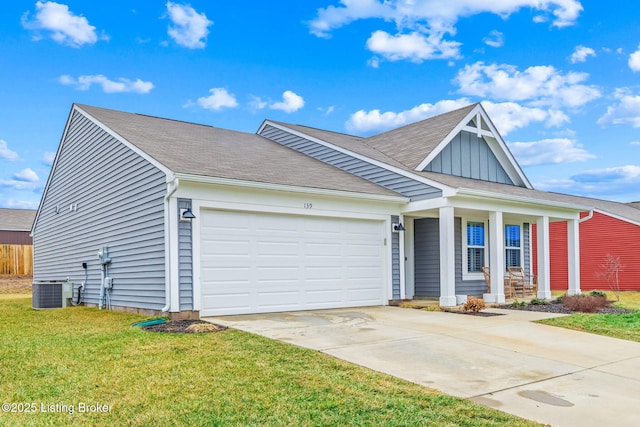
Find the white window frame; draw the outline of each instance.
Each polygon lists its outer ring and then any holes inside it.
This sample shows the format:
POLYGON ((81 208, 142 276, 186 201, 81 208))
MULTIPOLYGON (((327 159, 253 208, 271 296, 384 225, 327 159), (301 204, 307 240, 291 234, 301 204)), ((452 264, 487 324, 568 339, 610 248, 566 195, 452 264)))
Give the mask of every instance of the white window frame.
POLYGON ((507 249, 518 249, 520 252, 520 266, 525 267, 524 262, 524 227, 523 223, 516 223, 508 222, 510 223, 505 222, 504 225, 505 230, 504 231, 504 256, 505 274, 508 270, 507 261, 507 249), (506 241, 506 226, 515 226, 519 227, 520 239, 520 246, 518 247, 511 246, 507 246, 506 241))
POLYGON ((467 233, 467 228, 468 222, 475 222, 484 224, 484 266, 489 266, 489 248, 488 235, 489 231, 487 219, 477 218, 461 218, 462 222, 462 230, 461 235, 462 239, 462 280, 466 281, 469 280, 484 280, 484 276, 482 272, 468 272, 468 256, 467 233))

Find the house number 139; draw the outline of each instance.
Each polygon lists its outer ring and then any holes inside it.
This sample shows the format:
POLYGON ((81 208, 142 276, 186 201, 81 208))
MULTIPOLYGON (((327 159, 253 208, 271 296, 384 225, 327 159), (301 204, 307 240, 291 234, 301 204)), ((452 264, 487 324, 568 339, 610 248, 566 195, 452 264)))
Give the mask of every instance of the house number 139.
POLYGON ((312 209, 313 206, 312 203, 306 202, 304 204, 304 208, 307 209, 312 209))

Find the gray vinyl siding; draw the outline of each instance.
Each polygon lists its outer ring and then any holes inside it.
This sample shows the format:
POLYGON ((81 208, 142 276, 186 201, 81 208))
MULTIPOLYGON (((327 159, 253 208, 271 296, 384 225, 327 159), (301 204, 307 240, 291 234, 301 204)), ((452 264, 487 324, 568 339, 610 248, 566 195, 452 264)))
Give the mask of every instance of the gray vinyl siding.
POLYGON ((524 261, 524 271, 528 274, 532 275, 531 257, 531 253, 530 236, 531 228, 529 223, 523 223, 523 245, 524 255, 523 253, 524 261))
MULTIPOLYGON (((188 221, 179 221, 178 226, 179 284, 179 305, 180 311, 193 310, 193 244, 192 223, 189 219, 188 221)), ((178 207, 178 218, 181 209, 191 208, 191 199, 178 199, 177 203, 178 207)))
POLYGON ((298 151, 379 185, 415 200, 441 197, 441 190, 378 166, 315 142, 290 133, 267 124, 259 135, 298 151))
POLYGON ((424 218, 414 220, 414 270, 415 292, 415 297, 440 297, 440 260, 439 237, 439 219, 435 218, 424 218))
POLYGON ((464 131, 461 131, 426 167, 424 171, 436 172, 468 178, 513 185, 513 183, 486 142, 483 138, 478 138, 476 134, 464 131))
MULTIPOLYGON (((439 237, 439 218, 423 218, 414 221, 414 232, 415 296, 420 297, 440 297, 440 260, 439 237)), ((456 294, 471 295, 477 296, 482 294, 487 290, 484 280, 463 281, 462 276, 462 218, 456 217, 454 221, 455 247, 455 266, 456 294)))
POLYGON ((161 309, 165 303, 164 197, 166 193, 165 174, 146 160, 115 139, 82 114, 74 111, 58 155, 34 230, 34 280, 42 281, 71 279, 75 284, 85 281, 85 273, 81 263, 87 262, 87 282, 84 302, 98 304, 101 278, 101 266, 97 257, 98 250, 107 245, 112 262, 108 266, 108 275, 113 278, 111 305, 149 309, 161 309), (75 205, 77 210, 69 209, 75 205))
MULTIPOLYGON (((392 232, 391 245, 392 243, 392 299, 401 299, 400 285, 401 287, 400 274, 400 245, 399 232, 392 232)), ((399 224, 399 216, 392 216, 391 219, 392 223, 399 224)))

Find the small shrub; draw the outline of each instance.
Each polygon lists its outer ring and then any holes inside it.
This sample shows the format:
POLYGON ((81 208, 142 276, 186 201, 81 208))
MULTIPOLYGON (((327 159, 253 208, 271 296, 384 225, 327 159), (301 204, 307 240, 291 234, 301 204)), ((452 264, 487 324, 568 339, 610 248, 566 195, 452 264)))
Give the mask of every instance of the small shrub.
POLYGON ((588 313, 593 313, 597 312, 602 308, 608 306, 609 304, 606 299, 599 296, 585 295, 576 295, 572 296, 567 296, 563 298, 563 303, 565 307, 573 311, 583 312, 588 313))
POLYGON ((566 294, 565 294, 558 296, 554 301, 553 299, 553 303, 556 303, 561 304, 566 296, 568 295, 566 294))
POLYGON ((466 311, 471 311, 475 313, 477 313, 482 310, 486 308, 486 306, 483 300, 475 297, 468 297, 468 298, 464 305, 463 304, 463 309, 466 311))
POLYGON ((511 304, 515 307, 524 307, 526 306, 526 302, 524 301, 518 301, 517 298, 515 298, 513 303, 511 304))
POLYGON ((533 298, 530 302, 531 305, 546 305, 550 303, 544 299, 537 298, 533 298))
POLYGON ((593 290, 588 294, 591 296, 605 298, 605 300, 607 296, 606 292, 599 290, 593 290))

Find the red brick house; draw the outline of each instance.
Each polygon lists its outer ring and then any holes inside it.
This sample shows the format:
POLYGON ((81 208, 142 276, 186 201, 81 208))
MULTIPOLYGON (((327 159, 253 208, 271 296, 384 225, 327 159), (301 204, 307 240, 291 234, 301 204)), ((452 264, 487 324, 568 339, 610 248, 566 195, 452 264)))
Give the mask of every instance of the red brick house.
MULTIPOLYGON (((608 255, 618 258, 622 266, 619 272, 619 290, 628 291, 640 291, 640 202, 626 204, 601 200, 567 196, 567 201, 596 207, 593 212, 584 212, 579 227, 580 251, 580 286, 583 291, 594 290, 612 290, 612 286, 601 276, 607 269, 607 259, 608 255)), ((567 245, 567 222, 562 222, 550 223, 550 273, 552 290, 566 290, 568 282, 567 262, 568 258, 567 245)), ((532 232, 533 261, 534 274, 537 274, 536 251, 536 233, 532 232)))

